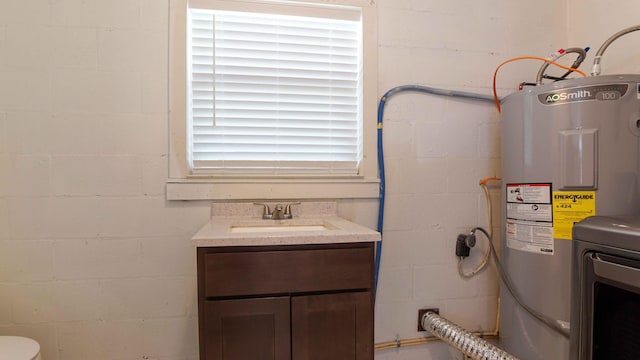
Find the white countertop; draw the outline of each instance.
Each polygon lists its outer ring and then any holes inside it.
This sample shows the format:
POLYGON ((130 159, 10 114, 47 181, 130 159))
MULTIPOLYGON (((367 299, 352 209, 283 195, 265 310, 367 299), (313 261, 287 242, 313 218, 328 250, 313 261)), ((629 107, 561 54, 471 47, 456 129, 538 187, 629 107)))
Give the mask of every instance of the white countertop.
POLYGON ((261 218, 262 209, 257 207, 250 203, 232 204, 214 204, 210 221, 201 228, 192 238, 192 244, 197 247, 247 246, 292 245, 342 243, 369 242, 381 240, 380 233, 337 216, 335 211, 336 207, 331 203, 323 202, 321 203, 302 203, 299 210, 300 216, 296 217, 294 208, 294 218, 284 220, 265 220, 261 218), (325 226, 322 230, 292 229, 299 226, 325 226), (262 227, 265 231, 259 228, 248 232, 234 232, 239 228, 262 227))

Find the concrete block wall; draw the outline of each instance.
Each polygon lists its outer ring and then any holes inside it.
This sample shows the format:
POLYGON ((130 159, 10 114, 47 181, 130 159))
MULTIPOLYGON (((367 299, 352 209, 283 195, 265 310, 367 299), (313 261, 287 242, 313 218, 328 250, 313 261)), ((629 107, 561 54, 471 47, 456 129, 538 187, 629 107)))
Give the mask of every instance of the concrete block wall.
MULTIPOLYGON (((197 358, 197 320, 194 251, 188 240, 209 219, 209 201, 167 202, 164 195, 168 146, 168 0, 25 0, 0 2, 0 334, 31 336, 40 342, 46 360, 91 359, 145 359, 182 360, 197 358)), ((387 165, 387 201, 382 266, 376 314, 376 342, 423 336, 416 332, 417 308, 437 305, 445 316, 471 330, 492 330, 495 325, 497 278, 493 267, 470 281, 458 277, 453 249, 456 235, 476 225, 486 225, 486 210, 478 179, 499 174, 499 117, 491 104, 411 93, 398 94, 388 102, 384 130, 387 165)), ((587 39, 599 42, 630 23, 639 9, 633 0, 605 4, 589 1, 589 7, 575 1, 512 2, 507 0, 459 1, 379 0, 379 95, 399 84, 417 84, 490 94, 491 77, 496 66, 505 59, 521 55, 546 56, 559 47, 576 46, 587 39), (592 25, 600 20, 606 4, 606 31, 592 25)), ((376 359, 462 359, 460 353, 440 343, 377 352, 376 359)), ((372 228, 376 226, 377 200, 339 200, 339 214, 372 228)), ((504 67, 498 80, 501 96, 514 90, 520 81, 532 81, 540 64, 525 62, 504 67)), ((628 47, 610 63, 624 63, 631 54, 628 47)), ((501 201, 498 189, 491 189, 495 205, 501 201)), ((479 261, 481 254, 475 250, 470 262, 479 261)), ((494 213, 496 231, 499 217, 497 205, 494 213)))
POLYGON ((165 197, 168 144, 168 0, 60 0, 30 0, 26 1, 3 1, 0 5, 0 335, 23 335, 38 339, 45 359, 196 359, 198 354, 195 266, 195 252, 188 240, 209 217, 209 202, 166 202, 165 197))
MULTIPOLYGON (((417 309, 437 307, 446 318, 472 331, 491 331, 495 329, 498 297, 498 282, 495 267, 491 266, 472 279, 464 279, 458 274, 455 253, 455 237, 475 226, 487 226, 487 210, 479 179, 500 175, 500 132, 499 113, 491 102, 449 98, 419 93, 400 93, 388 102, 384 126, 387 164, 387 210, 379 293, 376 305, 376 342, 421 338, 426 334, 417 332, 417 309)), ((547 56, 559 47, 566 47, 562 36, 551 39, 544 35, 548 29, 560 29, 565 16, 564 8, 551 10, 553 2, 530 4, 499 1, 462 2, 402 1, 378 1, 380 20, 379 44, 380 48, 379 93, 402 84, 415 84, 492 95, 491 83, 494 70, 503 61, 516 56, 529 55, 547 56)), ((379 351, 375 359, 462 359, 462 353, 440 343, 379 351)), ((533 81, 541 63, 513 63, 499 73, 498 90, 502 96, 515 91, 520 81, 533 81)), ((499 245, 500 195, 499 186, 492 188, 495 240, 499 245)), ((468 271, 480 262, 487 243, 483 238, 463 267, 468 271)))
MULTIPOLYGON (((568 39, 571 43, 583 46, 592 46, 589 54, 584 68, 590 71, 594 56, 601 45, 612 35, 628 27, 640 25, 640 20, 637 15, 640 8, 640 4, 632 0, 625 0, 613 2, 609 1, 600 2, 591 0, 584 1, 569 0, 570 15, 567 19, 567 28, 573 30, 568 33, 568 39)), ((602 59, 602 75, 611 74, 636 74, 640 73, 639 51, 640 47, 640 32, 635 32, 623 36, 609 46, 602 59)))
MULTIPOLYGON (((456 235, 476 225, 486 226, 486 208, 478 180, 486 176, 500 176, 500 118, 491 104, 405 92, 388 101, 384 127, 387 163, 387 212, 392 212, 385 217, 384 248, 378 300, 376 304, 376 342, 382 342, 421 337, 416 330, 418 308, 439 307, 445 317, 472 331, 489 331, 494 330, 498 290, 496 270, 493 266, 473 279, 467 280, 458 276, 453 254, 456 235)), ((400 84, 417 84, 489 94, 494 69, 504 60, 517 56, 530 55, 546 57, 557 49, 578 46, 591 46, 592 50, 581 68, 585 73, 590 71, 594 53, 603 41, 619 30, 639 23, 634 15, 640 8, 637 2, 556 2, 548 1, 527 3, 503 1, 460 2, 402 1, 378 1, 380 20, 380 49, 379 94, 400 84)), ((603 73, 638 73, 640 32, 622 38, 609 48, 603 61, 603 73)), ((463 359, 460 353, 439 343, 414 347, 380 351, 375 359, 463 359)), ((503 66, 498 76, 498 89, 500 96, 513 92, 521 81, 534 81, 540 62, 523 61, 503 66)), ((500 191, 492 187, 494 207, 494 232, 499 243, 500 191)), ((475 249, 468 263, 478 263, 480 253, 475 249)), ((486 241, 479 245, 486 250, 486 241)))

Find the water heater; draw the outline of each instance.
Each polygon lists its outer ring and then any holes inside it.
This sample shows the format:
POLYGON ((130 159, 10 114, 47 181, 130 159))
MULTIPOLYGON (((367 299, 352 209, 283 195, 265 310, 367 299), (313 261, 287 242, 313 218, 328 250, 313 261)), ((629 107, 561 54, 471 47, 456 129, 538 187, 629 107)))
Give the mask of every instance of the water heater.
MULTIPOLYGON (((640 183, 638 178, 640 159, 640 75, 606 75, 560 81, 544 85, 527 88, 504 98, 502 102, 501 139, 503 191, 501 244, 504 267, 525 304, 552 319, 568 323, 570 315, 571 241, 573 224, 589 216, 606 215, 640 214, 640 183)), ((523 359, 567 359, 569 355, 569 340, 548 328, 517 305, 510 293, 503 287, 501 291, 501 315, 500 334, 502 346, 509 352, 523 359)))

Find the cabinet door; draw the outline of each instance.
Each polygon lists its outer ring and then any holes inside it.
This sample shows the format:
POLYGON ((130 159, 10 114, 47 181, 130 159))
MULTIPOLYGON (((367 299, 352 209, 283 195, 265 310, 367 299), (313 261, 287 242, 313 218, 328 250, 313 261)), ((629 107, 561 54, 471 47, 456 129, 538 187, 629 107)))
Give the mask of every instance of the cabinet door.
POLYGON ((292 316, 292 357, 296 360, 373 360, 373 298, 371 292, 359 292, 355 293, 348 293, 302 296, 291 298, 292 316))
POLYGON ((266 298, 227 300, 205 301, 204 308, 204 338, 200 340, 206 342, 202 348, 206 355, 200 359, 213 360, 290 360, 290 297, 278 297, 276 298, 266 298))

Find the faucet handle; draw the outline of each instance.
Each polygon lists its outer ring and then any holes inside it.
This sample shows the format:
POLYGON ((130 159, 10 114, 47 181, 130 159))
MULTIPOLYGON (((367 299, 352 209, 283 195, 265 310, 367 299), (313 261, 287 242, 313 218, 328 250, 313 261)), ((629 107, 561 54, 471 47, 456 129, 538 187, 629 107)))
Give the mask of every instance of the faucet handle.
POLYGON ((291 203, 287 204, 284 210, 284 216, 289 219, 293 217, 291 210, 291 206, 294 205, 299 205, 302 203, 298 202, 293 202, 295 203, 291 203))
POLYGON ((254 203, 254 205, 261 206, 263 206, 263 211, 262 218, 265 219, 271 219, 272 216, 271 211, 269 207, 266 203, 254 203))

